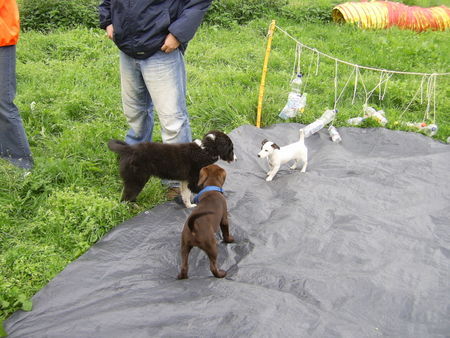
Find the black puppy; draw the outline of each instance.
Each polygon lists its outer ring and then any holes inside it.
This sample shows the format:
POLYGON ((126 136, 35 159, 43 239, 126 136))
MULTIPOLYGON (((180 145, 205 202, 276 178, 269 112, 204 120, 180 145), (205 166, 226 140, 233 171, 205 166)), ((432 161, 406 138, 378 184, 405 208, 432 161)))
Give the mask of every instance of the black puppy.
POLYGON ((187 208, 196 206, 190 203, 191 191, 197 193, 200 189, 197 184, 199 179, 199 172, 202 167, 215 163, 219 158, 225 161, 230 162, 235 160, 232 141, 225 133, 214 130, 207 133, 202 141, 196 140, 190 143, 183 143, 167 144, 148 142, 131 145, 119 140, 109 140, 108 145, 109 149, 119 154, 120 172, 124 186, 122 201, 134 201, 152 175, 164 179, 177 180, 181 182, 180 190, 182 199, 187 208))

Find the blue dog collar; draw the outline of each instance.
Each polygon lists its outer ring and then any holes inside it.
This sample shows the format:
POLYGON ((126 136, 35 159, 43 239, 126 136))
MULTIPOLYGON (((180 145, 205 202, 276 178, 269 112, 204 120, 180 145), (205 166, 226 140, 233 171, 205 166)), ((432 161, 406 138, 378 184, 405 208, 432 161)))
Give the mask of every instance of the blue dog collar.
POLYGON ((223 193, 223 189, 221 187, 215 186, 207 186, 201 190, 194 198, 194 203, 197 204, 199 203, 199 199, 202 194, 209 191, 217 191, 223 193))

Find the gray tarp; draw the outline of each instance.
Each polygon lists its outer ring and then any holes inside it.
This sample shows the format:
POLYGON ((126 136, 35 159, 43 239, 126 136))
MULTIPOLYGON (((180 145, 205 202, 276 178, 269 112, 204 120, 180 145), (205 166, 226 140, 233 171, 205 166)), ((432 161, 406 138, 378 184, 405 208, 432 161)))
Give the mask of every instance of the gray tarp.
POLYGON ((229 174, 224 187, 230 214, 230 229, 236 240, 235 244, 219 244, 219 261, 221 268, 228 270, 227 279, 212 278, 205 254, 195 248, 190 255, 190 279, 178 281, 180 231, 190 211, 173 202, 165 203, 118 226, 55 278, 33 298, 34 307, 31 312, 16 312, 5 324, 11 337, 146 337, 164 336, 211 337, 305 337, 371 337, 375 336, 430 337, 449 336, 450 327, 450 147, 419 134, 381 129, 339 128, 344 143, 332 144, 325 129, 305 140, 310 152, 310 163, 306 174, 291 170, 285 165, 272 182, 265 182, 266 162, 255 157, 265 137, 282 145, 297 141, 299 124, 282 124, 263 129, 243 125, 231 133, 239 161, 233 164, 219 163, 229 174))

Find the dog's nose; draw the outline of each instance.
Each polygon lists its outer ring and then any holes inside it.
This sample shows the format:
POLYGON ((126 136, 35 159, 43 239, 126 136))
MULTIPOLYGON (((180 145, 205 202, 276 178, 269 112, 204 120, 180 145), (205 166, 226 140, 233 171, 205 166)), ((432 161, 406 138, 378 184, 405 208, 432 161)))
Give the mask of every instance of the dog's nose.
POLYGON ((259 157, 260 157, 260 154, 256 155, 259 157))

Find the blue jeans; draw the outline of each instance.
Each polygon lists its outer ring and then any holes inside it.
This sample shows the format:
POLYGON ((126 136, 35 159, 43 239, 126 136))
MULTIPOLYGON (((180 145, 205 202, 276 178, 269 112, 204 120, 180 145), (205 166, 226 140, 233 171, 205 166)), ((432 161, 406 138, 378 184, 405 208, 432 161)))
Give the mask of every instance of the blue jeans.
POLYGON ((13 103, 16 93, 16 46, 0 46, 0 157, 5 159, 17 166, 22 168, 29 169, 33 167, 33 162, 29 145, 17 106, 13 103))
POLYGON ((154 109, 156 111, 160 120, 162 141, 166 143, 173 143, 192 142, 192 137, 186 104, 186 77, 184 61, 182 52, 178 49, 168 54, 160 51, 148 58, 141 60, 131 57, 120 51, 120 65, 123 111, 131 128, 127 133, 125 141, 130 144, 152 140, 152 135, 154 123, 154 109))

